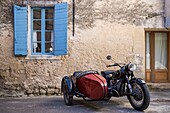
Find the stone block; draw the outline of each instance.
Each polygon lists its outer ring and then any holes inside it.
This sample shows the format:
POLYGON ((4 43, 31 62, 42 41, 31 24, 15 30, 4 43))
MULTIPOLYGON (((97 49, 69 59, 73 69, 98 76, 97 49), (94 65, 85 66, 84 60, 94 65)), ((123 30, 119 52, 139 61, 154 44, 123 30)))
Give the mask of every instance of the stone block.
POLYGON ((47 95, 53 95, 55 93, 55 89, 48 89, 47 91, 47 95))
POLYGON ((55 94, 59 94, 60 92, 60 90, 59 89, 55 89, 55 94))
POLYGON ((26 92, 27 95, 33 94, 33 90, 32 89, 28 89, 26 92))
POLYGON ((48 85, 48 88, 51 89, 55 89, 55 85, 53 83, 52 85, 48 85))
POLYGON ((18 73, 21 74, 25 74, 26 72, 26 70, 25 69, 22 69, 18 70, 18 73))
POLYGON ((39 94, 39 89, 37 88, 35 88, 33 94, 39 94))
POLYGON ((40 91, 40 95, 46 95, 47 93, 45 89, 40 89, 39 93, 40 91))

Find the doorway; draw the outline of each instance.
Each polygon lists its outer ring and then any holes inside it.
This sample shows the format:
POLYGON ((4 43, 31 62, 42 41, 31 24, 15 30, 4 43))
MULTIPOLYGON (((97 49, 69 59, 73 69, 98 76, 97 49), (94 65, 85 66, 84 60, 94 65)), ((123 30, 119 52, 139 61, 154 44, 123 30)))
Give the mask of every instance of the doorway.
POLYGON ((145 46, 146 52, 146 81, 149 82, 169 82, 169 77, 170 71, 169 69, 170 65, 169 60, 170 62, 169 53, 169 43, 169 32, 164 32, 150 31, 146 31, 145 34, 146 48, 145 46))

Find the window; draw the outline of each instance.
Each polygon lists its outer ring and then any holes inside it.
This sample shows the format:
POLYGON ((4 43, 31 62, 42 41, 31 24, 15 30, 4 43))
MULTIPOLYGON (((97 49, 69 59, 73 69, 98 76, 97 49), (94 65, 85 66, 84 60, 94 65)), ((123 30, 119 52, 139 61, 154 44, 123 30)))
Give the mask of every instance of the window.
POLYGON ((145 37, 146 35, 145 41, 146 47, 145 45, 146 53, 145 59, 146 57, 146 80, 149 82, 166 82, 168 81, 169 71, 169 60, 170 52, 169 48, 170 38, 169 31, 162 29, 161 31, 154 29, 156 31, 151 31, 149 28, 149 30, 145 32, 145 37))
POLYGON ((33 7, 31 10, 31 20, 28 18, 30 14, 28 11, 27 7, 22 7, 15 5, 14 6, 14 52, 15 56, 42 55, 57 55, 55 56, 62 55, 66 55, 67 53, 67 33, 68 13, 68 4, 66 3, 60 3, 58 4, 54 4, 54 7, 41 7, 43 8, 33 7), (29 27, 30 25, 30 20, 31 22, 31 31, 29 27), (32 51, 30 55, 30 52, 27 51, 32 51), (30 39, 29 41, 29 37, 31 37, 30 39), (31 34, 31 36, 28 35, 31 34))
POLYGON ((32 8, 32 26, 33 24, 32 29, 32 54, 53 54, 54 47, 53 44, 53 38, 54 40, 53 34, 54 26, 53 28, 53 23, 54 19, 53 21, 54 9, 52 8, 32 8))
POLYGON ((151 69, 151 66, 151 65, 155 65, 153 66, 152 67, 154 67, 154 69, 167 69, 168 66, 167 61, 168 63, 168 36, 167 32, 146 32, 146 69, 151 69), (152 63, 151 62, 151 60, 153 60, 152 63))

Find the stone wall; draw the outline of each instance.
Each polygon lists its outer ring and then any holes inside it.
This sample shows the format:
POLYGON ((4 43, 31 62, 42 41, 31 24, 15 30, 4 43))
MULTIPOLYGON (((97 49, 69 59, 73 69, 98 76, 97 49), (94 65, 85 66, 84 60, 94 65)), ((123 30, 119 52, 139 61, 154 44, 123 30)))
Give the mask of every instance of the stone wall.
POLYGON ((163 28, 163 19, 162 17, 164 13, 163 8, 165 3, 161 0, 130 0, 96 0, 75 0, 76 4, 75 27, 75 37, 72 36, 72 4, 70 0, 69 1, 69 25, 68 29, 69 37, 69 48, 68 55, 56 57, 51 59, 35 59, 37 58, 30 59, 23 57, 15 57, 13 53, 13 20, 12 5, 17 1, 7 0, 1 0, 0 3, 0 61, 0 96, 12 96, 35 95, 45 95, 60 94, 60 90, 61 80, 64 75, 71 75, 74 71, 92 69, 100 71, 101 70, 106 70, 105 65, 111 63, 110 61, 106 61, 106 57, 109 53, 113 58, 113 62, 123 63, 132 62, 136 63, 138 67, 137 71, 135 72, 138 77, 145 78, 145 35, 144 28, 163 28))

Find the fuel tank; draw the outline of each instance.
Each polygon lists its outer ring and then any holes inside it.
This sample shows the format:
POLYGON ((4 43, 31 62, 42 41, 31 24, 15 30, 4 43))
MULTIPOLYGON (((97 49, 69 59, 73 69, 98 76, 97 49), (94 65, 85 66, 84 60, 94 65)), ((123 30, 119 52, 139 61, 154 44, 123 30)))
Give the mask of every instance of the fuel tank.
POLYGON ((85 96, 91 99, 97 100, 104 99, 106 96, 107 98, 108 86, 107 88, 107 83, 105 78, 98 74, 88 74, 86 75, 85 75, 79 78, 77 78, 76 83, 76 85, 80 93, 84 94, 85 96))

